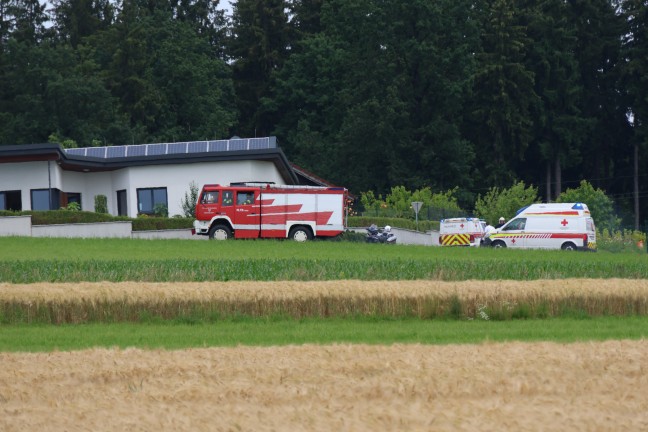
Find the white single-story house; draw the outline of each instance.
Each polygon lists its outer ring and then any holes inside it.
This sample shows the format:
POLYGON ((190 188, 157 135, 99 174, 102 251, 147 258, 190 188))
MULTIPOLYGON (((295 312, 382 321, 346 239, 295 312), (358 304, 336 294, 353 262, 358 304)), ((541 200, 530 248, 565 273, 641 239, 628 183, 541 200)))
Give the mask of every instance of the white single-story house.
POLYGON ((154 214, 156 206, 165 205, 170 216, 183 215, 182 201, 189 192, 191 183, 195 183, 200 189, 204 184, 227 184, 235 182, 273 182, 277 184, 311 184, 324 185, 319 178, 291 164, 277 144, 276 137, 236 138, 223 140, 64 149, 57 144, 40 144, 0 146, 0 210, 39 210, 58 209, 74 202, 79 203, 83 211, 95 211, 95 196, 102 195, 106 197, 109 214, 136 217, 141 214, 154 214))

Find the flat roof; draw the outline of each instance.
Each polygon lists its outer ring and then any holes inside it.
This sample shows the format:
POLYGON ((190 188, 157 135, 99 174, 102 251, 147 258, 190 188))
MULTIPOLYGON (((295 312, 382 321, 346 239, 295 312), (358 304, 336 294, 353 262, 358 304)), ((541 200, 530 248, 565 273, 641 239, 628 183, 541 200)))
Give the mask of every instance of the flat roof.
POLYGON ((298 177, 283 152, 276 144, 276 137, 264 137, 262 138, 233 138, 229 140, 199 141, 172 143, 167 143, 63 149, 60 145, 51 143, 8 146, 0 146, 0 163, 11 163, 54 160, 65 170, 87 172, 112 171, 129 167, 143 166, 251 160, 270 161, 275 165, 287 184, 299 184, 298 177))

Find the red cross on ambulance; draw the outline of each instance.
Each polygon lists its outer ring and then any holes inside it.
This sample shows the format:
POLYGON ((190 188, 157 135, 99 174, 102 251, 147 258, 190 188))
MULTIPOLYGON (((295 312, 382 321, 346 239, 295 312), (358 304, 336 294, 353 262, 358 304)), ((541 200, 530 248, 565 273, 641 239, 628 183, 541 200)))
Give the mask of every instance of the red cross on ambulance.
POLYGON ((564 226, 562 227, 566 227, 568 223, 568 222, 565 218, 562 222, 561 220, 561 224, 564 226))

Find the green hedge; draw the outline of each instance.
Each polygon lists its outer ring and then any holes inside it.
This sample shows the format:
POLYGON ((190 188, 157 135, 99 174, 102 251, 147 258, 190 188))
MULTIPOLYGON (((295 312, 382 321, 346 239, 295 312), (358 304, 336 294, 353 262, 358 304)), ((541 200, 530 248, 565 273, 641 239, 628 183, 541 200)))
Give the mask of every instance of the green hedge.
POLYGON ((123 216, 113 216, 108 214, 82 211, 56 210, 50 211, 23 211, 19 212, 5 211, 0 211, 0 216, 17 216, 32 215, 32 225, 47 225, 77 223, 94 223, 101 222, 132 221, 133 231, 161 230, 170 229, 190 229, 193 225, 193 219, 187 218, 140 217, 138 218, 130 218, 123 216))
MULTIPOLYGON (((134 218, 130 218, 123 216, 114 216, 107 214, 83 211, 53 210, 51 211, 23 211, 19 212, 5 211, 0 211, 0 216, 10 216, 31 215, 33 225, 46 225, 72 223, 89 223, 123 221, 132 221, 134 231, 193 228, 193 219, 176 217, 172 218, 145 216, 134 218)), ((352 227, 367 227, 374 223, 380 227, 387 225, 402 228, 416 230, 416 224, 413 220, 397 218, 377 217, 361 217, 349 217, 348 225, 352 227)), ((439 221, 419 221, 419 231, 428 231, 434 229, 439 230, 439 221)))
MULTIPOLYGON (((383 227, 386 225, 406 229, 416 230, 416 221, 414 220, 399 218, 382 217, 360 216, 348 217, 348 226, 361 228, 364 227, 368 227, 372 224, 375 224, 379 227, 383 227)), ((424 232, 432 230, 439 230, 439 221, 418 221, 418 230, 424 232)))

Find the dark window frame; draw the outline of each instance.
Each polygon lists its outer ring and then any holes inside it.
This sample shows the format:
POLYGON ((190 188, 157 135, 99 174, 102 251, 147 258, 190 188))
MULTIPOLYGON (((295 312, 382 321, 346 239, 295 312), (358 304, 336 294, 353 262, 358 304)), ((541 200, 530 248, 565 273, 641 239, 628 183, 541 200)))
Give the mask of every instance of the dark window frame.
POLYGON ((138 214, 154 215, 156 205, 161 203, 165 205, 168 210, 168 192, 167 187, 150 187, 148 188, 136 188, 137 204, 138 214), (151 207, 149 210, 148 208, 144 209, 142 199, 144 194, 150 193, 150 199, 151 207), (156 191, 161 191, 162 189, 164 192, 164 202, 156 201, 156 191))
POLYGON ((0 200, 0 210, 5 211, 22 211, 22 190, 5 190, 0 192, 0 196, 2 197, 0 200))
MULTIPOLYGON (((61 197, 61 191, 56 188, 47 189, 49 188, 39 188, 37 189, 30 189, 30 204, 31 210, 39 211, 56 210, 60 209, 61 197), (48 208, 42 209, 39 202, 38 208, 34 208, 35 199, 34 198, 34 192, 44 192, 48 194, 47 199, 49 202, 48 208)), ((38 201, 42 200, 39 197, 38 201)))

